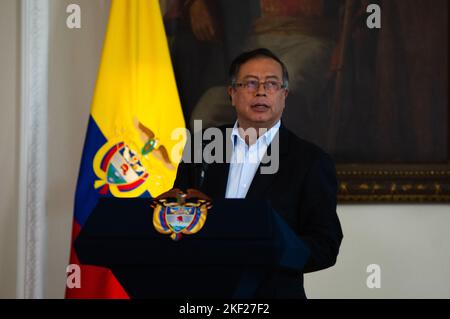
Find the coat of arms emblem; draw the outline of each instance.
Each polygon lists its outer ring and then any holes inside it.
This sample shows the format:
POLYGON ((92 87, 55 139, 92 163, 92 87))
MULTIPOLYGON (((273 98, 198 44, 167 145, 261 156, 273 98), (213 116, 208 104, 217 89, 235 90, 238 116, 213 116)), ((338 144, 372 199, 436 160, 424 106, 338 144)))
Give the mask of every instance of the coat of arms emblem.
POLYGON ((105 195, 109 192, 116 197, 138 197, 145 193, 149 188, 148 183, 151 176, 147 159, 150 155, 162 163, 169 170, 175 170, 175 167, 170 158, 166 148, 159 140, 151 129, 145 126, 135 118, 133 121, 134 127, 139 134, 140 141, 125 140, 123 137, 112 137, 98 150, 94 158, 94 169, 97 179, 94 183, 94 187, 98 190, 101 195, 105 195))
POLYGON ((158 232, 162 234, 168 234, 173 240, 177 241, 182 238, 182 234, 189 235, 199 232, 205 224, 208 211, 208 201, 204 200, 197 200, 192 202, 184 200, 184 196, 179 196, 176 201, 165 199, 154 200, 156 204, 153 211, 153 225, 158 232))

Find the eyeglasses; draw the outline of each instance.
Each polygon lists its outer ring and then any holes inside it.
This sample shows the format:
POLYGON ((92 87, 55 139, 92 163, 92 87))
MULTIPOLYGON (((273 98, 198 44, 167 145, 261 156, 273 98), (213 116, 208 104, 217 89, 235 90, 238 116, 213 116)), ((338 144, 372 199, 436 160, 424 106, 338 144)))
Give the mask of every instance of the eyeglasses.
POLYGON ((259 88, 261 84, 262 84, 266 92, 270 93, 274 93, 278 91, 282 88, 286 88, 286 85, 276 81, 269 81, 261 82, 254 80, 250 80, 242 83, 235 83, 234 82, 233 87, 241 87, 245 88, 247 92, 252 93, 256 92, 259 88))

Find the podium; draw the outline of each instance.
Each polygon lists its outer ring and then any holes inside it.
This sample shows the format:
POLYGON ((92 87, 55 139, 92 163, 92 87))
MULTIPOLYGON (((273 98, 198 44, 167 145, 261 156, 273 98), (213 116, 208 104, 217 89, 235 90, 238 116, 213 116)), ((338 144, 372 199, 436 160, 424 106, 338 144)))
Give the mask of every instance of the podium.
POLYGON ((153 210, 150 206, 151 199, 134 198, 130 199, 101 198, 81 231, 74 244, 80 263, 106 267, 111 270, 131 298, 253 298, 260 283, 287 258, 297 266, 302 268, 309 254, 305 247, 296 248, 295 259, 289 257, 285 225, 280 224, 281 219, 273 209, 268 201, 244 200, 240 199, 230 200, 222 199, 213 201, 214 207, 208 211, 206 222, 200 232, 190 235, 185 235, 178 241, 173 241, 169 236, 158 233, 153 226, 153 210))

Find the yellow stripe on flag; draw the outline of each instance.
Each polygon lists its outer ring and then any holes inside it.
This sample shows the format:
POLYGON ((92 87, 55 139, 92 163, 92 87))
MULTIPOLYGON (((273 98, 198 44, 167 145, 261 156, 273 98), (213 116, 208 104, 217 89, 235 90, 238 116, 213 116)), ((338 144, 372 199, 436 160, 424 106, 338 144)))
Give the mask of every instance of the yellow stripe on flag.
MULTIPOLYGON (((181 147, 175 156, 171 149, 185 140, 184 134, 179 140, 171 140, 171 134, 174 128, 184 128, 185 126, 172 67, 159 4, 157 0, 113 0, 92 106, 91 114, 110 146, 119 141, 129 145, 132 150, 141 152, 149 136, 154 133, 156 144, 155 149, 147 154, 140 154, 141 161, 150 175, 145 186, 154 197, 172 187, 176 172, 177 165, 181 158, 181 147), (162 148, 167 149, 173 169, 164 158, 162 148)), ((130 197, 139 196, 142 191, 123 193, 116 190, 113 195, 120 197, 130 197)), ((147 144, 148 149, 153 142, 147 144)))

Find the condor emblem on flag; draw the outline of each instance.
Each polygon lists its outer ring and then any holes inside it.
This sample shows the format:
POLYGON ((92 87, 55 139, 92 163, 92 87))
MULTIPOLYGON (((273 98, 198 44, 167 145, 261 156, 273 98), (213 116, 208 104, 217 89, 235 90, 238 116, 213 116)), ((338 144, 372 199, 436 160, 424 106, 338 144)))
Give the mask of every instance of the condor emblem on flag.
POLYGON ((165 146, 160 144, 153 131, 146 127, 136 119, 134 119, 134 126, 140 138, 138 142, 143 144, 138 146, 132 141, 127 143, 119 138, 112 139, 103 145, 97 153, 94 159, 94 170, 99 180, 95 181, 95 187, 101 195, 105 195, 110 191, 115 197, 137 197, 143 194, 148 188, 145 184, 150 175, 146 167, 149 167, 148 160, 148 156, 152 155, 157 160, 163 163, 167 169, 174 170, 175 168, 171 161, 165 146))

